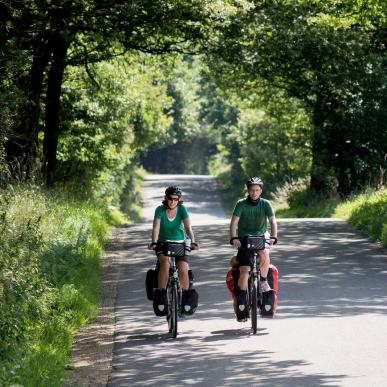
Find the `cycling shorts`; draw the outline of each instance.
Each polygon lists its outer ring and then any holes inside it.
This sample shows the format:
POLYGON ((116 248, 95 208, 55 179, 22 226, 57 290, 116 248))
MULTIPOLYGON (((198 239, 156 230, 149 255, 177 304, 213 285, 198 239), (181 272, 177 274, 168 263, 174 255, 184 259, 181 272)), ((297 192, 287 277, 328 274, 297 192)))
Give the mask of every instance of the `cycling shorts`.
POLYGON ((238 250, 236 258, 239 266, 250 266, 251 259, 252 255, 252 252, 247 249, 248 248, 240 247, 238 250))

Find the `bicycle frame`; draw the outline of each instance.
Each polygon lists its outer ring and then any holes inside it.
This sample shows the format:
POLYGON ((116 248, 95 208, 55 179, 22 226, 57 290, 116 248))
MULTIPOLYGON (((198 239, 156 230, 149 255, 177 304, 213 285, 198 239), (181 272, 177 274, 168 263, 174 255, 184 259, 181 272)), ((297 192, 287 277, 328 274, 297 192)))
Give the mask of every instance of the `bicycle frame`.
POLYGON ((249 285, 249 301, 251 313, 251 326, 254 334, 256 334, 257 330, 258 301, 258 298, 261 302, 262 296, 259 285, 260 279, 260 271, 258 263, 257 265, 257 260, 259 257, 256 250, 254 250, 252 256, 251 268, 250 272, 249 285))
MULTIPOLYGON (((256 334, 257 330, 258 304, 258 300, 260 305, 262 304, 262 294, 260 288, 260 270, 258 249, 253 249, 253 247, 250 251, 251 256, 250 267, 248 292, 249 300, 249 305, 251 313, 251 325, 253 334, 256 334)), ((269 241, 263 237, 265 249, 269 241)), ((253 237, 256 238, 262 238, 260 237, 253 237)), ((258 244, 255 246, 259 246, 259 242, 258 244)))
POLYGON ((176 264, 175 257, 171 256, 173 257, 169 257, 170 267, 169 272, 169 276, 167 288, 168 306, 168 312, 167 317, 169 332, 173 338, 176 338, 177 334, 178 317, 179 313, 181 295, 180 284, 178 274, 178 270, 176 264))

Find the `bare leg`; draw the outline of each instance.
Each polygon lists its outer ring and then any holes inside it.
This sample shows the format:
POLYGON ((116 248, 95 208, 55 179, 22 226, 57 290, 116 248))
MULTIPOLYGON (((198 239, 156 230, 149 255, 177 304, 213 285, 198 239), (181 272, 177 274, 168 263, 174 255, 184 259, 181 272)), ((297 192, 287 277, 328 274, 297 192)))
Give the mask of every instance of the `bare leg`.
POLYGON ((169 274, 169 257, 165 256, 163 254, 159 255, 159 260, 160 266, 158 276, 158 287, 161 288, 166 288, 167 286, 169 274))
POLYGON ((239 268, 240 274, 238 282, 238 286, 240 290, 244 291, 247 290, 248 285, 248 281, 250 269, 250 266, 240 266, 239 268))
POLYGON ((260 262, 260 270, 261 276, 265 278, 267 277, 270 263, 269 249, 259 250, 260 262))
POLYGON ((183 261, 179 261, 178 263, 177 261, 177 266, 179 274, 180 286, 182 290, 187 290, 189 287, 189 279, 188 272, 189 266, 187 262, 183 261))

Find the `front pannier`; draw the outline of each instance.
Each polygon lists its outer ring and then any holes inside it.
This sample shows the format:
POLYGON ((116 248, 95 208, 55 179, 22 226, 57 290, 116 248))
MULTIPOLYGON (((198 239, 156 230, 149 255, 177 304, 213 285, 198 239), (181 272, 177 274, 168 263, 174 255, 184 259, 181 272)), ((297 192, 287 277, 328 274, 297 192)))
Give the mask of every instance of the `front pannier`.
POLYGON ((153 290, 158 287, 158 269, 156 268, 154 269, 149 269, 146 274, 145 284, 146 286, 146 294, 149 301, 153 300, 153 290))
POLYGON ((198 306, 198 299, 199 297, 197 292, 195 289, 191 288, 192 289, 183 290, 182 292, 182 296, 181 311, 183 314, 192 315, 196 310, 198 306))
POLYGON ((166 289, 162 288, 155 288, 153 292, 153 305, 154 313, 158 316, 166 316, 168 312, 168 307, 167 293, 166 289))
POLYGON ((277 307, 278 301, 278 289, 279 291, 278 281, 279 273, 277 267, 272 264, 270 264, 269 270, 267 278, 269 284, 272 290, 268 292, 264 292, 262 295, 262 304, 258 305, 260 309, 260 313, 262 317, 267 317, 271 318, 275 315, 277 307))

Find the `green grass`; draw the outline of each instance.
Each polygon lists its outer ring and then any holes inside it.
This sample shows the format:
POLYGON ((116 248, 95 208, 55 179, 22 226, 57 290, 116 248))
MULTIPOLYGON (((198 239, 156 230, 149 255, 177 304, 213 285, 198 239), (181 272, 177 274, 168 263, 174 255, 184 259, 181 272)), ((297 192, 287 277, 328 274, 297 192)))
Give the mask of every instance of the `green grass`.
POLYGON ((99 301, 98 288, 101 273, 100 260, 109 230, 116 222, 124 220, 116 210, 113 216, 107 210, 90 201, 80 201, 60 193, 46 192, 38 187, 21 187, 0 192, 0 243, 2 247, 0 251, 0 386, 60 386, 70 356, 73 337, 78 328, 92 319, 97 313, 99 301))
MULTIPOLYGON (((342 200, 338 197, 328 197, 320 195, 308 190, 294 191, 288 195, 286 206, 281 203, 282 207, 276 211, 277 218, 300 218, 317 217, 338 218, 346 220, 371 240, 378 243, 387 248, 387 189, 374 190, 369 188, 362 193, 355 195, 346 200, 342 200)), ((276 209, 276 201, 273 204, 276 209)))
POLYGON ((366 235, 371 240, 375 242, 380 242, 387 249, 387 187, 378 191, 368 190, 361 194, 339 204, 335 209, 332 217, 345 219, 350 223, 366 235))
POLYGON ((317 218, 315 217, 327 218, 331 217, 340 201, 339 197, 328 197, 321 195, 317 195, 313 192, 307 190, 299 191, 292 192, 287 201, 286 205, 278 208, 274 199, 273 205, 276 209, 276 216, 279 218, 317 218))

